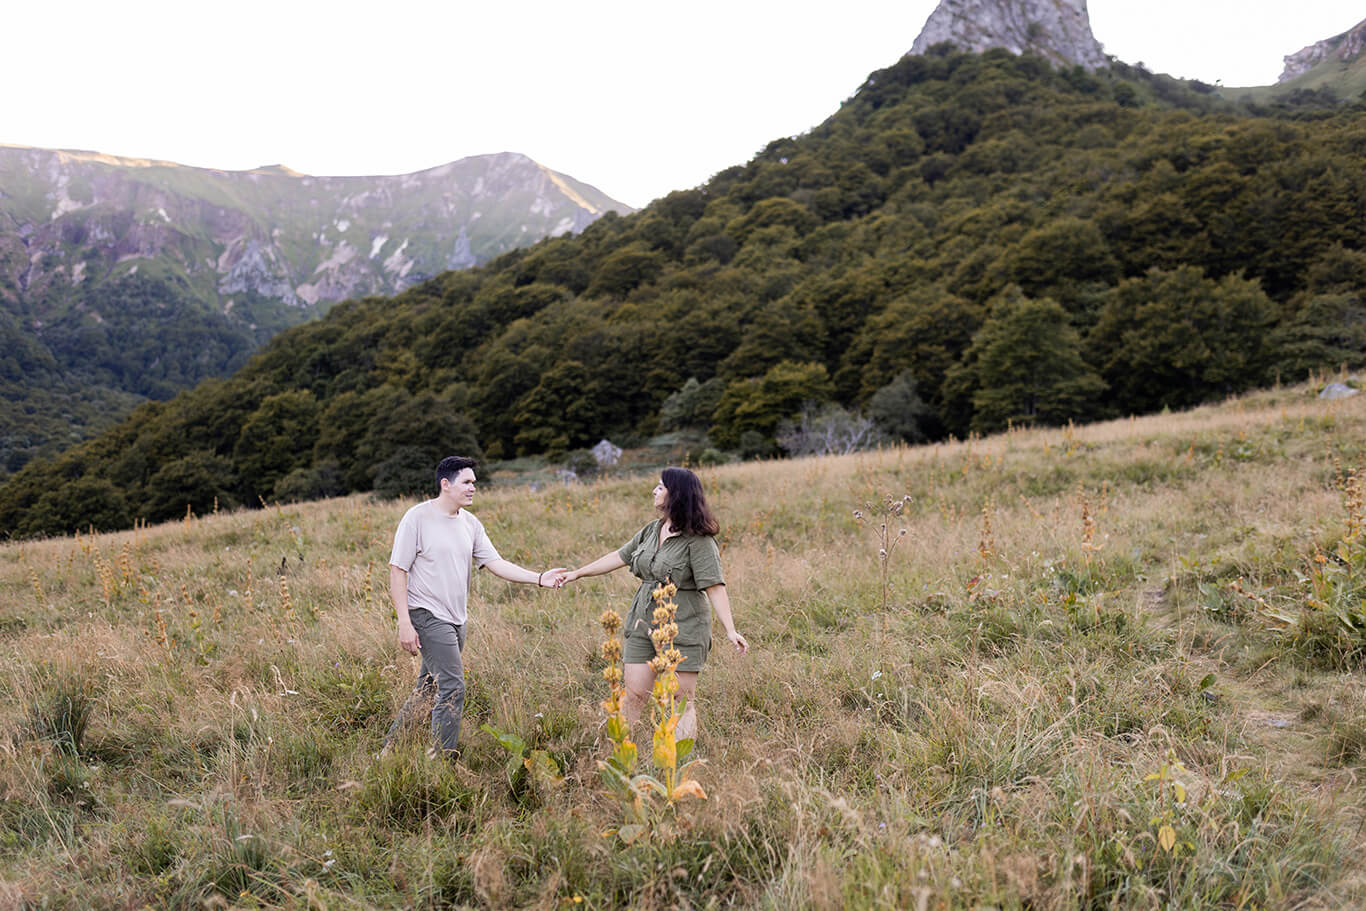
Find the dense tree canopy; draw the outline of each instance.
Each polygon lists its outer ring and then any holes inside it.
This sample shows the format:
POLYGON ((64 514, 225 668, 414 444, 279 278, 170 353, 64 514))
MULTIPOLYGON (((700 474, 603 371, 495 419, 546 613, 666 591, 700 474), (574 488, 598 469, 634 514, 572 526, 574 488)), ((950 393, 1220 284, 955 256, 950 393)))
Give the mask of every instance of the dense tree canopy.
MULTIPOLYGON (((346 302, 322 320, 282 333, 232 378, 142 409, 102 437, 18 473, 0 492, 0 527, 19 534, 66 531, 88 519, 74 504, 85 500, 109 524, 174 516, 212 496, 243 503, 347 490, 402 490, 421 458, 459 449, 496 457, 563 452, 606 436, 622 441, 684 426, 708 431, 715 445, 753 453, 774 451, 777 428, 813 400, 871 413, 888 432, 910 440, 987 429, 1017 421, 1056 422, 1188 405, 1322 365, 1366 361, 1366 115, 1362 105, 1237 107, 1171 79, 1122 66, 1094 75, 999 51, 970 55, 938 50, 874 73, 838 113, 803 136, 776 140, 746 164, 727 168, 701 187, 675 192, 631 217, 605 216, 579 235, 553 238, 475 270, 441 275, 392 299, 346 302)), ((31 353, 16 349, 0 369, 21 369, 31 353)), ((184 351, 166 369, 193 369, 184 351)))

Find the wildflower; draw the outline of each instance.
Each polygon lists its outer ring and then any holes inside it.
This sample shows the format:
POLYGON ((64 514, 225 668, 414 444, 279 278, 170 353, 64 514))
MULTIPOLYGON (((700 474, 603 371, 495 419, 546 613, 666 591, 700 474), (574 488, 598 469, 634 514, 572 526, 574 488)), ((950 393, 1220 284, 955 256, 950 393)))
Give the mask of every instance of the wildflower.
POLYGON ((619 614, 611 610, 605 610, 600 618, 600 623, 608 636, 612 636, 622 628, 622 620, 619 614))
POLYGON ((602 644, 601 649, 602 657, 610 664, 614 665, 620 661, 622 656, 622 646, 621 641, 615 638, 605 640, 602 644))

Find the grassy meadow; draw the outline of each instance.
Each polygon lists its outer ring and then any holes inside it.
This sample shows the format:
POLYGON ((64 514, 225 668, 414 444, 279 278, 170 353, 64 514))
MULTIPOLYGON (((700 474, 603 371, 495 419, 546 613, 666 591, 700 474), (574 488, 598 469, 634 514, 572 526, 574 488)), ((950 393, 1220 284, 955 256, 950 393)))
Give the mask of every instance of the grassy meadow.
MULTIPOLYGON (((472 596, 463 756, 453 765, 430 755, 423 735, 377 759, 385 729, 414 680, 414 662, 398 650, 386 590, 390 536, 407 503, 349 499, 202 516, 139 530, 0 546, 0 713, 0 908, 1035 908, 1336 908, 1366 904, 1366 686, 1366 549, 1360 528, 1366 464, 1366 396, 1325 403, 1303 386, 1274 389, 1192 412, 829 458, 721 466, 700 472, 722 524, 723 560, 738 626, 753 648, 741 659, 720 635, 700 684, 699 778, 708 795, 629 846, 604 832, 621 823, 621 807, 603 794, 596 763, 606 755, 599 614, 626 607, 635 582, 623 571, 551 593, 478 575, 472 596), (482 724, 545 752, 553 774, 529 774, 482 724)), ((617 547, 650 517, 651 476, 530 490, 507 485, 480 492, 474 508, 505 557, 534 568, 579 564, 617 547)))

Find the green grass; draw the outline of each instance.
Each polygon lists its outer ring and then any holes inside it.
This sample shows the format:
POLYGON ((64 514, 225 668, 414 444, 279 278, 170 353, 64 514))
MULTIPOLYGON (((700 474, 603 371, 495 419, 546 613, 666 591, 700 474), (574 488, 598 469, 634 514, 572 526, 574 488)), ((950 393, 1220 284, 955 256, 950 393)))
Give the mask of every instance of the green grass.
MULTIPOLYGON (((596 616, 627 601, 634 585, 620 573, 553 594, 476 575, 467 661, 469 694, 459 763, 435 758, 422 731, 376 759, 393 711, 411 687, 413 666, 396 648, 385 567, 393 527, 408 504, 355 498, 201 517, 137 531, 0 547, 0 633, 9 672, 0 681, 0 897, 33 907, 617 908, 996 908, 1349 907, 1366 901, 1362 875, 1363 641, 1347 620, 1360 588, 1349 471, 1361 465, 1366 409, 1359 398, 1326 404, 1298 386, 1187 413, 844 457, 710 467, 702 476, 723 524, 723 560, 738 624, 754 648, 742 659, 719 641, 699 686, 701 780, 709 799, 689 805, 672 831, 628 846, 601 833, 620 824, 620 809, 600 791, 596 762, 606 754, 596 616), (852 511, 910 495, 892 530, 908 529, 889 561, 885 610, 876 538, 852 511), (546 754, 565 778, 546 789, 514 770, 484 723, 546 754)), ((614 477, 581 486, 495 487, 474 506, 504 554, 533 566, 581 564, 615 547, 649 518, 650 477, 614 477)))

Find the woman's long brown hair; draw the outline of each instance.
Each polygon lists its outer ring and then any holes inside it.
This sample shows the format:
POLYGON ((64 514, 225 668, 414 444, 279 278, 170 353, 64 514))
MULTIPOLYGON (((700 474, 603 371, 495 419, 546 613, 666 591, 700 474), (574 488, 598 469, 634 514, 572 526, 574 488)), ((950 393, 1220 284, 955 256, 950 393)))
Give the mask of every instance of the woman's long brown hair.
POLYGON ((675 532, 692 535, 716 535, 719 530, 719 524, 708 507, 700 481, 692 471, 681 468, 665 468, 660 475, 667 492, 666 509, 670 525, 675 532))

